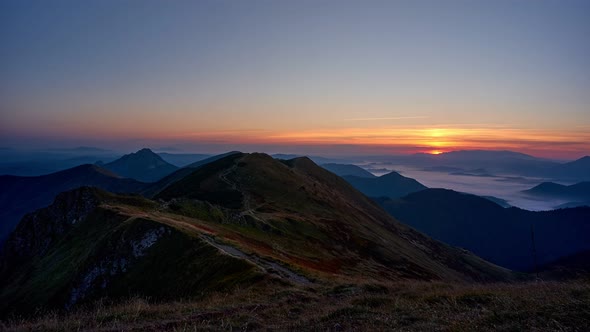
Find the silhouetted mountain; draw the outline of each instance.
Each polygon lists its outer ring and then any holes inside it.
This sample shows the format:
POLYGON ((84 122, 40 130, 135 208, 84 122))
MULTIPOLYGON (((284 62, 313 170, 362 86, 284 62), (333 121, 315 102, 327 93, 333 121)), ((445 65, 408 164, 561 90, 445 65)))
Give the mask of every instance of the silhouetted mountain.
POLYGON ((428 188, 414 179, 405 177, 396 172, 392 172, 381 176, 372 178, 344 175, 343 178, 360 191, 366 195, 372 197, 381 197, 383 196, 393 198, 401 197, 410 193, 428 188))
POLYGON ((375 175, 358 166, 350 164, 343 164, 329 163, 327 164, 322 164, 321 166, 337 175, 341 176, 345 176, 349 175, 352 176, 356 176, 366 178, 375 178, 375 175))
POLYGON ((110 163, 104 164, 103 167, 112 171, 119 175, 145 182, 154 182, 170 174, 179 168, 165 161, 158 155, 149 149, 145 148, 134 153, 128 154, 110 163))
POLYGON ((189 175, 167 187, 152 201, 136 196, 120 196, 85 187, 59 195, 54 204, 25 217, 7 241, 4 254, 0 259, 0 281, 4 289, 0 294, 0 312, 29 311, 38 306, 69 307, 104 297, 117 298, 137 295, 157 300, 174 299, 269 279, 302 286, 338 280, 488 280, 509 280, 514 277, 509 271, 488 263, 469 253, 433 240, 398 222, 341 178, 315 164, 305 157, 281 162, 267 155, 236 153, 199 167, 189 175))
POLYGON ((6 238, 23 216, 27 213, 50 204, 58 193, 83 186, 94 186, 114 192, 138 192, 147 185, 131 179, 124 179, 99 166, 87 164, 70 169, 46 175, 33 177, 7 176, 0 176, 0 244, 6 238))
POLYGON ((588 236, 590 232, 590 208, 578 208, 539 212, 534 212, 513 208, 504 208, 486 199, 473 195, 442 189, 427 189, 396 200, 382 198, 376 199, 388 212, 403 222, 437 239, 453 245, 465 248, 489 261, 508 268, 524 271, 532 269, 533 265, 531 237, 531 226, 533 224, 539 265, 544 264, 567 255, 590 249, 590 242, 588 236))
POLYGON ((573 179, 586 181, 590 181, 590 156, 586 156, 577 160, 556 166, 551 171, 551 175, 556 178, 569 179, 573 179))
POLYGON ((174 165, 178 167, 184 167, 207 158, 213 156, 209 154, 189 154, 165 153, 161 152, 157 154, 167 162, 174 165))
POLYGON ((582 182, 568 186, 550 182, 544 182, 530 189, 524 191, 524 193, 535 196, 544 197, 559 198, 569 200, 590 200, 590 182, 582 182))
POLYGON ((558 205, 553 208, 557 209, 561 209, 578 207, 582 207, 586 206, 590 207, 590 200, 586 201, 574 201, 561 204, 558 205))

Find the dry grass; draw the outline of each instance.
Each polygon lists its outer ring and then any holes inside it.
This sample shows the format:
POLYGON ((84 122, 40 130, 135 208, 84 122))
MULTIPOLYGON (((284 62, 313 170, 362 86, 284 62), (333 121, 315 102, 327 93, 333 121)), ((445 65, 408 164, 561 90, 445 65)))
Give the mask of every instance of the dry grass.
POLYGON ((384 284, 356 284, 311 287, 303 289, 277 284, 238 289, 231 293, 216 293, 200 300, 166 303, 151 303, 145 299, 135 298, 116 304, 97 303, 90 308, 81 308, 74 312, 64 314, 46 313, 24 319, 11 318, 1 323, 0 330, 15 331, 34 331, 38 330, 59 331, 82 330, 107 331, 146 331, 245 330, 349 330, 458 331, 585 331, 590 325, 590 283, 577 281, 564 283, 545 282, 513 284, 466 285, 442 283, 412 282, 384 284))

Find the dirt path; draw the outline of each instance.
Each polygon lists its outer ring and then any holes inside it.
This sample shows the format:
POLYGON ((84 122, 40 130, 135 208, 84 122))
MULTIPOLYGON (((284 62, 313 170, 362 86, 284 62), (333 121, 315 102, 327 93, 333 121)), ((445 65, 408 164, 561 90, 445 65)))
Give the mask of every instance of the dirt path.
POLYGON ((201 238, 211 245, 215 247, 229 255, 239 258, 247 260, 258 266, 264 271, 297 284, 309 285, 313 283, 309 279, 277 263, 260 257, 255 255, 249 255, 234 247, 229 245, 217 243, 211 236, 205 235, 201 235, 201 238))

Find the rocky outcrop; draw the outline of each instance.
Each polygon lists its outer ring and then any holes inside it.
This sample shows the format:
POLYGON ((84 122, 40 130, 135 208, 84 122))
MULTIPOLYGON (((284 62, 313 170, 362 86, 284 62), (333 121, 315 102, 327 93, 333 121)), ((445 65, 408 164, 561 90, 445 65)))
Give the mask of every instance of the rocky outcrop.
POLYGON ((10 261, 14 262, 36 256, 43 255, 51 245, 57 241, 78 222, 86 218, 99 204, 99 200, 97 196, 97 189, 89 187, 84 187, 59 194, 52 205, 34 212, 26 215, 19 224, 17 228, 11 235, 6 242, 2 251, 3 260, 0 266, 5 266, 10 261))
POLYGON ((124 234, 127 236, 121 236, 105 255, 101 259, 90 265, 80 273, 71 287, 69 298, 65 305, 68 309, 79 302, 95 294, 103 292, 107 288, 114 278, 124 273, 136 263, 140 259, 161 239, 172 234, 172 229, 166 226, 158 226, 133 234, 124 234))

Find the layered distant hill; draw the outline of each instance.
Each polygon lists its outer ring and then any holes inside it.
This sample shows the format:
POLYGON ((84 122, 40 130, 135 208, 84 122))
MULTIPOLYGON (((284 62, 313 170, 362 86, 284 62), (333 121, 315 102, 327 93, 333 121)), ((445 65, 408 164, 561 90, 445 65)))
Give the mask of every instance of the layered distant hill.
POLYGON ((555 183, 549 182, 544 182, 528 190, 526 190, 523 192, 534 196, 579 200, 590 200, 590 182, 581 182, 576 184, 570 185, 563 185, 555 183))
POLYGON ((358 166, 350 164, 348 164, 326 163, 328 164, 322 164, 321 166, 337 175, 342 176, 355 176, 365 178, 375 178, 375 175, 358 166))
POLYGON ((568 186, 550 182, 544 182, 528 190, 522 191, 527 195, 541 199, 558 199, 567 202, 555 207, 558 208, 564 208, 582 206, 590 206, 590 182, 582 182, 568 186))
POLYGON ((407 156, 393 157, 389 159, 398 164, 419 167, 427 170, 446 171, 453 173, 476 170, 480 173, 488 174, 513 174, 533 176, 543 175, 547 175, 556 167, 560 165, 557 161, 544 159, 521 153, 510 151, 470 150, 462 150, 448 152, 437 155, 425 154, 418 154, 407 156))
POLYGON ((121 156, 117 152, 91 147, 78 147, 70 149, 50 149, 38 151, 32 150, 0 149, 0 175, 35 176, 44 175, 67 169, 85 164, 93 164, 98 161, 109 162, 116 159, 121 156))
POLYGON ((590 156, 586 156, 577 160, 565 163, 536 157, 521 153, 509 151, 498 151, 469 150, 465 151, 454 151, 437 155, 421 154, 397 158, 400 164, 418 166, 428 170, 437 170, 448 169, 450 173, 465 173, 472 174, 472 170, 477 170, 476 175, 488 176, 498 174, 508 174, 542 178, 581 181, 590 181, 590 156))
POLYGON ((52 205, 25 217, 7 241, 4 254, 0 260, 0 312, 26 312, 38 307, 68 308, 104 297, 115 299, 135 295, 156 299, 179 299, 239 285, 249 285, 264 280, 303 286, 332 281, 425 280, 474 281, 509 280, 514 276, 508 271, 484 261, 468 252, 440 243, 400 223, 341 178, 303 157, 282 162, 267 155, 235 153, 201 166, 188 175, 164 188, 153 201, 135 196, 121 196, 86 187, 61 194, 52 205))
POLYGON ((47 175, 31 177, 11 176, 0 176, 0 244, 14 228, 21 218, 27 213, 50 204, 58 193, 82 186, 93 186, 114 192, 138 192, 147 185, 131 179, 124 179, 101 167, 87 164, 47 175))
POLYGON ((344 175, 343 178, 360 191, 366 195, 372 197, 384 197, 396 198, 404 196, 410 193, 426 189, 427 187, 423 185, 414 179, 403 176, 396 172, 390 172, 390 173, 377 177, 362 177, 350 175, 344 175))
POLYGON ((534 212, 513 208, 503 208, 487 199, 476 196, 443 189, 427 189, 396 200, 382 198, 377 200, 387 211, 401 221, 434 238, 456 246, 463 247, 484 258, 499 265, 522 271, 528 271, 533 269, 531 225, 534 229, 538 263, 545 264, 590 248, 588 237, 590 233, 590 208, 577 208, 540 212, 534 212))
POLYGON ((575 179, 581 180, 590 181, 590 156, 586 156, 577 160, 563 164, 557 166, 551 170, 551 175, 556 178, 575 179))
POLYGON ((210 157, 213 155, 205 154, 201 154, 179 153, 173 153, 159 152, 158 155, 167 162, 178 167, 184 167, 191 164, 202 160, 210 157))
POLYGON ((134 153, 128 154, 112 162, 103 165, 103 167, 121 176, 138 180, 144 182, 154 182, 170 174, 179 168, 167 162, 158 155, 149 149, 145 148, 134 153))

